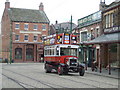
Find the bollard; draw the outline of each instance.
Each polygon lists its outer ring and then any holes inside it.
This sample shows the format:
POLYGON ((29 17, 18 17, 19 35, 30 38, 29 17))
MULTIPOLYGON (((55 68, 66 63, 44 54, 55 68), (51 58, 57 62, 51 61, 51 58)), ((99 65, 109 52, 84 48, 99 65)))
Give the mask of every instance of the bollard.
POLYGON ((109 63, 109 75, 111 75, 111 65, 109 63))

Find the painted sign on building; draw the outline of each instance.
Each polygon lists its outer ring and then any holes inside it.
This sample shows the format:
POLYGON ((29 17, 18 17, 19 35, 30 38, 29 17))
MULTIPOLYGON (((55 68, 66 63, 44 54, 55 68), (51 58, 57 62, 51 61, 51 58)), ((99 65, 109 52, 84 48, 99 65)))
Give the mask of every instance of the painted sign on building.
POLYGON ((97 11, 99 12, 96 12, 85 17, 80 19, 78 19, 78 24, 79 26, 83 26, 87 24, 87 25, 95 22, 96 21, 101 20, 101 11, 97 11))

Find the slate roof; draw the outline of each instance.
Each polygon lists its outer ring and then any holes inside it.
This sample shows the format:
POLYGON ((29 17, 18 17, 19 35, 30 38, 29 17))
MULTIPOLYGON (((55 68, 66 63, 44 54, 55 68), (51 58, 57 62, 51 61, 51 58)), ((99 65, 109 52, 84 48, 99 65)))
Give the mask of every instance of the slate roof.
MULTIPOLYGON (((70 22, 65 22, 57 24, 54 25, 55 29, 61 29, 59 28, 66 30, 64 29, 70 30, 70 24, 71 26, 70 22)), ((72 24, 72 29, 76 28, 77 25, 73 23, 72 24)))
POLYGON ((108 5, 106 7, 104 11, 110 9, 119 5, 120 5, 120 0, 115 0, 115 1, 108 5))
POLYGON ((88 42, 85 43, 87 44, 96 44, 105 43, 109 43, 120 42, 120 33, 113 33, 111 34, 104 34, 100 36, 95 39, 92 40, 88 42))
POLYGON ((44 11, 36 10, 28 9, 14 8, 9 8, 8 11, 10 18, 12 21, 28 22, 39 23, 49 23, 50 22, 44 11))

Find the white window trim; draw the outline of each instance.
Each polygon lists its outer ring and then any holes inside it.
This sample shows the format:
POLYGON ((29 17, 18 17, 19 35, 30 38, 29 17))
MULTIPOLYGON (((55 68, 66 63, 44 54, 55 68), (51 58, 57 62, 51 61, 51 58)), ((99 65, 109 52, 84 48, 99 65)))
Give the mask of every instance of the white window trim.
POLYGON ((111 21, 112 19, 111 23, 111 27, 113 27, 114 23, 114 21, 113 12, 111 15, 111 21))
POLYGON ((18 40, 16 40, 16 34, 15 37, 15 41, 19 41, 20 37, 20 34, 18 40))
MULTIPOLYGON (((37 40, 32 40, 35 42, 39 41, 38 40, 38 36, 36 35, 33 36, 37 36, 37 40)), ((33 37, 33 39, 34 39, 34 38, 33 37)))
MULTIPOLYGON (((88 36, 88 31, 89 30, 85 29, 81 31, 80 32, 80 42, 82 42, 82 38, 81 33, 83 32, 87 32, 87 36, 88 36)), ((87 38, 87 39, 88 39, 89 38, 87 38)))
POLYGON ((34 29, 34 25, 33 27, 33 31, 34 30, 38 30, 38 25, 37 24, 33 24, 36 25, 37 25, 37 29, 34 29))
POLYGON ((27 42, 29 41, 29 37, 28 34, 25 34, 24 37, 24 41, 27 42), (25 40, 25 36, 28 36, 28 40, 25 40))
POLYGON ((20 24, 21 23, 15 23, 15 29, 20 29, 20 24), (18 24, 19 26, 19 28, 16 28, 16 24, 18 24))
POLYGON ((44 30, 43 28, 43 24, 42 26, 42 31, 46 31, 47 30, 47 25, 45 25, 46 28, 44 30))
POLYGON ((29 29, 29 25, 28 24, 24 24, 24 30, 28 30, 29 29), (28 25, 28 28, 25 28, 25 25, 28 25))
POLYGON ((108 27, 111 27, 110 22, 111 24, 111 19, 110 21, 111 17, 111 14, 109 14, 109 23, 108 27))
POLYGON ((106 28, 110 27, 109 26, 109 15, 106 15, 106 28))

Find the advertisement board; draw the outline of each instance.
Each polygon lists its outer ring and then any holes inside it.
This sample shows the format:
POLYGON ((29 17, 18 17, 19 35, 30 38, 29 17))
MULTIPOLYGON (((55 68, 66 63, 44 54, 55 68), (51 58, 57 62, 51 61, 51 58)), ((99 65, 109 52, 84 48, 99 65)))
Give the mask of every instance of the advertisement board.
POLYGON ((81 26, 85 26, 83 25, 88 24, 101 19, 101 11, 97 11, 99 12, 96 12, 85 17, 80 19, 78 19, 78 25, 81 26))

